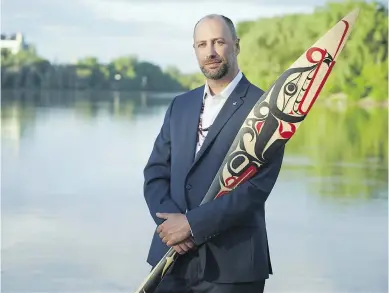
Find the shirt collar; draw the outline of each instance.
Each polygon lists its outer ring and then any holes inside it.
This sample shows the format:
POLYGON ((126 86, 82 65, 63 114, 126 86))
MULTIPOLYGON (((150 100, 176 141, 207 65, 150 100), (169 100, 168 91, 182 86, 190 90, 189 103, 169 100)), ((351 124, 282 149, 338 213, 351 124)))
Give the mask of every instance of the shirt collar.
MULTIPOLYGON (((239 69, 238 73, 232 81, 220 92, 217 96, 221 98, 227 99, 236 87, 239 82, 243 76, 242 72, 239 69)), ((208 83, 206 82, 204 89, 203 99, 207 96, 213 97, 210 92, 209 89, 208 83)))

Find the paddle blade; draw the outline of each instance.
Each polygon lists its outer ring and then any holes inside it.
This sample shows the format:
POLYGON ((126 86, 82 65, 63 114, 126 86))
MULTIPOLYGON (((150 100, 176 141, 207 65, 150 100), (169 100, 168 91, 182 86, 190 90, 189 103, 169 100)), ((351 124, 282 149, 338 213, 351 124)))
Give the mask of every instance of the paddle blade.
POLYGON ((337 23, 309 48, 286 70, 259 99, 246 118, 234 140, 208 192, 201 203, 203 203, 221 196, 235 188, 256 174, 265 163, 270 161, 277 152, 294 134, 310 110, 327 80, 335 64, 337 58, 343 49, 359 14, 359 8, 351 12, 337 23))

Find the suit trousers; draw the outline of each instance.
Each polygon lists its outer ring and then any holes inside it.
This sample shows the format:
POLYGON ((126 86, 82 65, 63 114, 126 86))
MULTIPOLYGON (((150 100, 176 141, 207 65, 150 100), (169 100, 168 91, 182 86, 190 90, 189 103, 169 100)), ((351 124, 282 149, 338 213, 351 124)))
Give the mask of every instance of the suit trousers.
POLYGON ((264 293, 265 280, 261 280, 256 282, 244 283, 216 283, 208 282, 199 278, 200 272, 200 260, 197 251, 193 250, 183 255, 180 256, 173 265, 171 269, 165 276, 154 293, 264 293))

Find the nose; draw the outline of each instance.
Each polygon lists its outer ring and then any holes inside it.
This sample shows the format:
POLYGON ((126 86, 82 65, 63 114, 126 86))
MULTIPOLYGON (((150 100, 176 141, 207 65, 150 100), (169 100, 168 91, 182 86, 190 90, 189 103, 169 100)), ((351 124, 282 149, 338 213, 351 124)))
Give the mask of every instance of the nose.
POLYGON ((211 59, 215 58, 217 54, 216 55, 216 51, 215 48, 213 44, 210 44, 207 48, 207 53, 206 57, 207 59, 211 59))

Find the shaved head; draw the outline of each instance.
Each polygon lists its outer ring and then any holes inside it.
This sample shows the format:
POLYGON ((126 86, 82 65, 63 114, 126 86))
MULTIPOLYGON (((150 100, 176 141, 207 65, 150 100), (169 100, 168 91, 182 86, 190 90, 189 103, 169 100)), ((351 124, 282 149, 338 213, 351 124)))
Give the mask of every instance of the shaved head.
POLYGON ((237 39, 237 35, 235 26, 231 19, 223 15, 217 14, 210 14, 203 17, 195 24, 193 34, 195 34, 197 25, 202 21, 206 19, 210 19, 219 18, 225 22, 229 29, 232 37, 235 41, 237 39))

